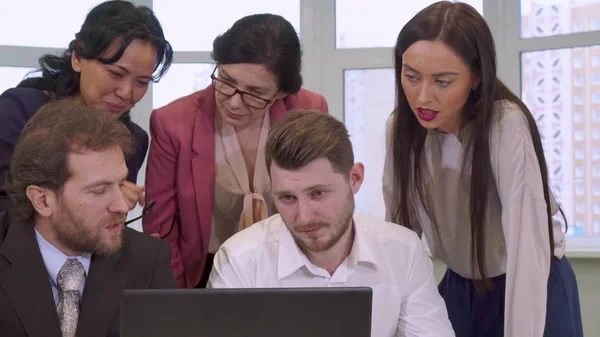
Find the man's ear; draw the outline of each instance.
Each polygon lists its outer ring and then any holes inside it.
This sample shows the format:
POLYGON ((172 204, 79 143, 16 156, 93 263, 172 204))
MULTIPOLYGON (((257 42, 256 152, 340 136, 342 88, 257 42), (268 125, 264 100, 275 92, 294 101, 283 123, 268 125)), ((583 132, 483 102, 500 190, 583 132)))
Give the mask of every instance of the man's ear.
POLYGON ((360 162, 356 162, 352 167, 350 171, 350 181, 353 194, 355 194, 359 191, 362 184, 364 180, 364 165, 360 162))
POLYGON ((56 194, 48 189, 39 186, 33 185, 29 185, 26 190, 26 194, 36 212, 43 217, 48 217, 52 215, 52 211, 53 207, 56 203, 56 194))

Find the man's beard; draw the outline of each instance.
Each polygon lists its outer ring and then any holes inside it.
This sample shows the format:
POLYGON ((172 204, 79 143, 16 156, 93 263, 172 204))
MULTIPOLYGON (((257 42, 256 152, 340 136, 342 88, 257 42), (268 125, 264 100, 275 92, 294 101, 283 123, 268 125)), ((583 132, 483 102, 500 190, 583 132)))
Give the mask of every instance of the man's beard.
POLYGON ((101 224, 97 224, 92 227, 86 227, 83 220, 77 217, 68 207, 64 202, 59 201, 60 212, 53 221, 53 227, 55 230, 58 241, 64 246, 75 251, 103 255, 110 255, 116 253, 121 249, 123 236, 123 229, 117 232, 111 232, 105 229, 106 225, 117 224, 123 225, 126 215, 113 215, 106 218, 101 224))
POLYGON ((317 221, 306 224, 298 225, 294 226, 291 231, 293 237, 298 246, 304 251, 315 252, 323 252, 328 250, 334 246, 348 230, 352 223, 352 219, 355 207, 354 197, 352 191, 350 190, 345 204, 343 209, 336 218, 333 223, 321 221, 317 221), (306 231, 321 227, 329 230, 334 229, 333 233, 328 233, 329 236, 326 241, 319 241, 308 238, 301 234, 297 234, 297 232, 306 231))

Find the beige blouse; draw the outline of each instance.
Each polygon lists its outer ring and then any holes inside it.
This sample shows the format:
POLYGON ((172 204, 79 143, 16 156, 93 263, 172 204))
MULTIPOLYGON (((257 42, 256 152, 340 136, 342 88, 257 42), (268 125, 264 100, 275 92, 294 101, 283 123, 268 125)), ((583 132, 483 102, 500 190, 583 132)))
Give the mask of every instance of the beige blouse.
POLYGON ((216 171, 212 224, 209 246, 209 253, 215 253, 222 243, 238 231, 266 218, 271 214, 275 213, 275 208, 271 193, 271 186, 265 163, 265 154, 264 150, 270 126, 269 111, 264 118, 260 133, 254 172, 253 184, 251 188, 248 177, 248 172, 234 128, 229 125, 225 125, 215 133, 215 173, 216 171))
MULTIPOLYGON (((527 120, 516 104, 506 101, 497 101, 494 108, 500 111, 500 116, 493 126, 490 135, 490 155, 492 170, 487 220, 485 253, 487 270, 490 277, 506 274, 505 319, 505 337, 543 337, 546 313, 547 282, 550 271, 550 260, 548 222, 540 170, 527 120)), ((470 258, 470 189, 469 170, 461 177, 465 149, 457 134, 444 134, 429 130, 425 143, 424 153, 427 159, 430 181, 433 212, 438 221, 438 230, 421 205, 417 206, 415 223, 411 224, 416 231, 424 234, 432 253, 454 271, 465 278, 475 278, 471 271, 470 258)), ((390 116, 387 123, 387 150, 383 181, 383 189, 387 213, 386 218, 390 219, 390 212, 396 205, 393 194, 393 171, 390 139, 393 120, 390 116)), ((553 219, 555 256, 561 258, 565 252, 565 237, 558 220, 553 219)), ((552 215, 557 215, 558 209, 554 196, 550 196, 552 215)))

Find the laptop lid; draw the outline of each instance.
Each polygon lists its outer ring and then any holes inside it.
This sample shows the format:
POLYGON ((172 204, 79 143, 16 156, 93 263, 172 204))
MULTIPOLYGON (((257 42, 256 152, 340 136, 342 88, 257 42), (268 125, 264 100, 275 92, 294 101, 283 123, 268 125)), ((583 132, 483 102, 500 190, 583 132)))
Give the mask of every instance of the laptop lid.
POLYGON ((233 337, 370 337, 371 327, 372 289, 367 287, 331 287, 327 288, 286 288, 208 289, 168 289, 124 290, 121 302, 120 315, 120 323, 121 337, 216 337, 220 336, 233 337))

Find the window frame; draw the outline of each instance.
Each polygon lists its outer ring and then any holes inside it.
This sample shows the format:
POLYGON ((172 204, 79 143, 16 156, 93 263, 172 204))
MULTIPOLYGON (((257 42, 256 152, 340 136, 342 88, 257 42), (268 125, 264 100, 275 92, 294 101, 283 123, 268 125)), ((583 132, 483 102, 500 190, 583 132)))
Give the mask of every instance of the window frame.
MULTIPOLYGON (((345 117, 344 112, 344 70, 362 70, 386 68, 393 68, 393 47, 336 49, 336 21, 335 0, 300 0, 300 33, 303 50, 303 68, 304 88, 320 93, 327 98, 331 115, 343 121, 345 117)), ((521 93, 521 53, 549 49, 569 48, 589 46, 596 44, 600 41, 600 32, 596 31, 527 39, 520 39, 520 25, 514 24, 521 21, 520 0, 483 0, 483 8, 484 16, 494 36, 496 45, 498 68, 501 80, 515 93, 521 93)), ((62 53, 64 49, 0 45, 0 66, 37 67, 39 56, 49 53, 54 54, 62 53)), ((579 238, 570 237, 566 255, 578 257, 600 257, 600 238, 583 237, 579 238)), ((148 132, 150 114, 153 108, 153 86, 149 86, 148 92, 133 110, 132 119, 148 132)), ((174 52, 174 63, 213 63, 209 51, 174 52)), ((152 7, 152 0, 132 0, 134 4, 152 7)), ((143 184, 145 179, 145 161, 139 173, 138 183, 143 184)), ((130 212, 131 217, 141 214, 141 208, 130 212)), ((140 229, 142 224, 138 223, 134 228, 140 229)), ((567 219, 574 223, 576 219, 567 219)))

